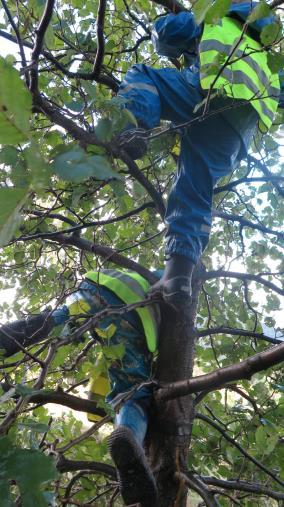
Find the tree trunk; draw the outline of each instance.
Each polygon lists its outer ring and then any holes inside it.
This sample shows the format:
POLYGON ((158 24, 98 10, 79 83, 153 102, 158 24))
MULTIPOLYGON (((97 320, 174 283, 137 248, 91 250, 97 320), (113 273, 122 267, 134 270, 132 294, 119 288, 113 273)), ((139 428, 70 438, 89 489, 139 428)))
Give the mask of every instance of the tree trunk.
MULTIPOLYGON (((157 482, 159 494, 158 507, 186 507, 187 487, 176 477, 176 473, 187 471, 188 453, 191 436, 191 432, 194 415, 194 406, 192 396, 188 395, 168 402, 155 400, 154 419, 149 436, 149 457, 157 482)), ((176 311, 167 305, 162 308, 162 321, 156 377, 159 383, 183 380, 192 377, 195 346, 195 330, 194 325, 197 309, 198 297, 201 286, 199 274, 201 268, 197 268, 193 281, 193 296, 190 305, 180 310, 176 311)))

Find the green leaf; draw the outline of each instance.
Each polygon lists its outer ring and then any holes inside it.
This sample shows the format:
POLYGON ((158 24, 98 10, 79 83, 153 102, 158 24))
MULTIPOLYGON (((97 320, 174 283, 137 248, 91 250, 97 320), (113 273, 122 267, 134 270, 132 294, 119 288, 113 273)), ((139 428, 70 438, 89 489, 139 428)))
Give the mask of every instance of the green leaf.
POLYGON ((0 73, 1 77, 0 84, 0 144, 15 144, 27 140, 29 132, 29 121, 31 113, 31 97, 19 75, 18 71, 11 66, 4 58, 0 57, 0 73))
POLYGON ((284 68, 284 55, 280 53, 276 53, 275 51, 269 51, 267 55, 268 61, 268 65, 270 69, 273 73, 277 73, 284 68))
POLYGON ((71 101, 66 103, 65 106, 69 109, 73 111, 78 113, 82 111, 84 107, 84 102, 80 100, 76 101, 71 101))
POLYGON ((95 134, 100 142, 110 142, 113 134, 112 126, 112 122, 110 119, 104 118, 99 120, 97 125, 95 128, 95 134))
POLYGON ((32 421, 27 421, 29 422, 21 422, 17 423, 18 428, 30 429, 32 431, 36 433, 45 433, 49 431, 51 427, 46 424, 41 423, 32 421))
POLYGON ((31 181, 31 187, 37 191, 44 189, 49 185, 51 176, 51 168, 42 157, 40 152, 38 148, 35 143, 31 143, 29 147, 24 150, 24 154, 27 166, 29 170, 31 181))
POLYGON ((122 177, 113 171, 107 158, 99 155, 89 155, 80 148, 75 146, 73 149, 65 151, 54 158, 53 165, 54 171, 63 179, 67 181, 74 181, 76 182, 85 180, 91 177, 93 177, 99 180, 118 179, 122 177))
POLYGON ((18 226, 22 219, 20 212, 28 197, 28 188, 20 188, 10 187, 8 188, 0 188, 0 246, 3 246, 7 244, 13 236, 18 226))
POLYGON ((247 19, 248 23, 253 23, 253 22, 271 15, 271 11, 269 7, 265 1, 261 0, 252 11, 250 14, 247 19))
POLYGON ((117 328, 114 324, 110 324, 107 328, 95 328, 96 333, 102 338, 106 339, 110 339, 115 333, 117 328))
POLYGON ((23 397, 27 397, 31 395, 40 393, 44 392, 48 392, 49 391, 36 390, 27 386, 23 384, 17 384, 15 387, 16 393, 23 397))
POLYGON ((271 23, 263 28, 261 32, 260 37, 261 41, 264 46, 269 45, 274 43, 278 40, 281 35, 281 28, 279 24, 277 23, 271 23))
POLYGON ((204 20, 207 13, 211 7, 211 2, 210 2, 207 0, 197 0, 197 1, 194 5, 192 10, 195 17, 196 22, 198 25, 202 23, 204 20))
POLYGON ((19 488, 23 507, 48 507, 48 502, 41 489, 43 485, 57 477, 57 473, 53 459, 36 450, 22 449, 14 446, 8 437, 0 437, 0 453, 1 457, 0 466, 0 478, 1 500, 1 506, 12 507, 10 493, 10 481, 16 481, 18 488, 19 488))
POLYGON ((122 359, 125 353, 125 347, 121 342, 120 344, 108 346, 109 347, 103 347, 103 353, 106 358, 110 360, 121 359, 122 359))
POLYGON ((212 6, 210 8, 207 13, 205 17, 205 22, 211 24, 217 24, 220 19, 226 15, 228 11, 231 4, 231 0, 216 0, 212 6))
POLYGON ((52 49, 54 45, 55 37, 54 31, 52 26, 51 23, 50 23, 45 33, 44 42, 46 46, 48 49, 52 49))

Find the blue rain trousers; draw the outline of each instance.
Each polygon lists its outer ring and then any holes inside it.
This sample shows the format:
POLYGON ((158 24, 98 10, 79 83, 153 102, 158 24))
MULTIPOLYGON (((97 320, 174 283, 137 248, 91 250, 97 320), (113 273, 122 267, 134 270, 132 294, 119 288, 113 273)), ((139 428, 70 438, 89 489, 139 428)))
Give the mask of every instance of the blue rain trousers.
MULTIPOLYGON (((253 134, 258 117, 251 106, 247 105, 230 109, 230 124, 221 112, 214 114, 184 130, 181 139, 181 150, 175 180, 169 196, 165 220, 167 225, 166 242, 166 256, 177 254, 185 256, 196 264, 208 242, 211 223, 213 189, 219 179, 232 171, 236 163, 247 153, 243 139, 249 140, 253 134), (244 131, 241 136, 232 126, 235 117, 236 124, 240 125, 240 117, 249 116, 251 121, 244 121, 244 131)), ((151 129, 159 125, 160 120, 167 120, 176 124, 191 121, 201 114, 202 109, 194 113, 195 108, 204 98, 204 93, 189 67, 180 72, 173 68, 155 69, 142 64, 136 64, 129 70, 119 89, 119 95, 127 100, 126 107, 133 113, 139 125, 147 129, 151 129)), ((211 100, 210 111, 231 105, 228 98, 211 100)))

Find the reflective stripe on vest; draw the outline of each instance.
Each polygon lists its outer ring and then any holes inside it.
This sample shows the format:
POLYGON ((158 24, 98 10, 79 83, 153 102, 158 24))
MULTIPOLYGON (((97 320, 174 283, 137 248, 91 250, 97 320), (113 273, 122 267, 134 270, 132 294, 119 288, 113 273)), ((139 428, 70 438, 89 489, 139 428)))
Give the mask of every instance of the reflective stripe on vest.
POLYGON ((242 34, 242 26, 239 21, 226 17, 217 25, 205 24, 200 44, 200 56, 201 70, 200 79, 202 88, 208 90, 213 85, 214 89, 223 88, 228 97, 240 100, 248 100, 257 112, 260 118, 259 126, 262 131, 269 129, 271 125, 278 106, 278 100, 280 92, 279 75, 272 73, 267 64, 267 53, 261 44, 246 34, 242 34), (224 55, 224 63, 230 54, 231 64, 225 66, 221 73, 222 63, 217 63, 220 55, 224 55))
MULTIPOLYGON (((102 286, 107 288, 116 294, 124 303, 129 304, 136 303, 144 299, 150 286, 146 279, 134 272, 118 270, 101 270, 99 271, 90 271, 85 274, 86 278, 102 286)), ((148 348, 150 352, 155 352, 157 348, 158 330, 160 319, 160 314, 158 304, 154 304, 141 308, 136 308, 135 311, 139 316, 144 330, 148 348)))

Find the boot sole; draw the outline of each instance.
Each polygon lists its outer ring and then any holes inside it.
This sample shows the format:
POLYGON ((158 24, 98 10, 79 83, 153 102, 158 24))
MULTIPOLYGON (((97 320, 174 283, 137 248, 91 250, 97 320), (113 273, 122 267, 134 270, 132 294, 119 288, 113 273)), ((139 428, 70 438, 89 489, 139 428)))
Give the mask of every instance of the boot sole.
POLYGON ((155 507, 157 499, 157 491, 154 478, 143 451, 133 436, 131 430, 125 427, 119 427, 110 435, 108 443, 109 451, 117 469, 120 493, 126 505, 140 503, 142 507, 155 507))

